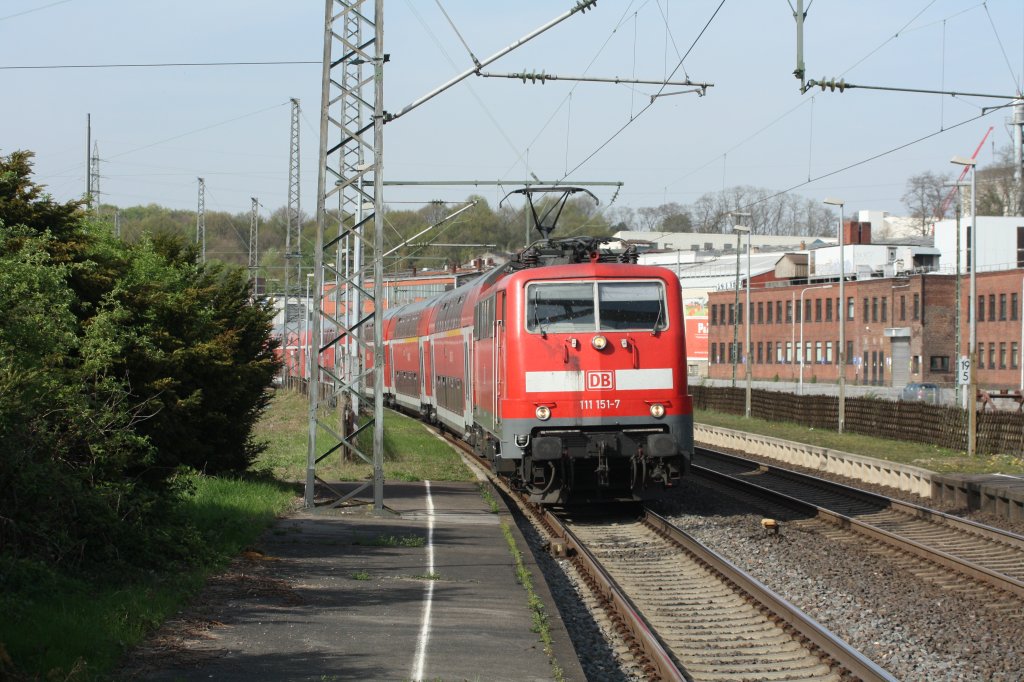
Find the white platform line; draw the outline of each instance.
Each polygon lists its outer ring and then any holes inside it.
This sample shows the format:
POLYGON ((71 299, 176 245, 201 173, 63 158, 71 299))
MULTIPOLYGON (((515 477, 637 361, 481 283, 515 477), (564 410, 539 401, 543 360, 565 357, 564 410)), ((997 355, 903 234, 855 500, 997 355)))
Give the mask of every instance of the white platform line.
POLYGON ((423 613, 411 679, 416 681, 424 679, 424 674, 427 646, 429 640, 434 584, 433 576, 434 572, 434 549, 433 545, 434 513, 429 481, 425 481, 425 486, 428 526, 428 531, 426 544, 428 577, 426 581, 426 590, 424 601, 423 613))

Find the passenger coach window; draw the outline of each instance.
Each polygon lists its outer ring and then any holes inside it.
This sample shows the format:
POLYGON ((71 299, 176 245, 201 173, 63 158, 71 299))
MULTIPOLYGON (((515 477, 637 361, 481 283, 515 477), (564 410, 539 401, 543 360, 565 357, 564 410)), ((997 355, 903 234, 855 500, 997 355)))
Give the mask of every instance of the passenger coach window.
POLYGON ((579 282, 563 283, 531 284, 527 290, 527 314, 526 327, 528 331, 549 333, 588 332, 603 330, 644 330, 665 329, 668 323, 662 285, 657 282, 579 282))

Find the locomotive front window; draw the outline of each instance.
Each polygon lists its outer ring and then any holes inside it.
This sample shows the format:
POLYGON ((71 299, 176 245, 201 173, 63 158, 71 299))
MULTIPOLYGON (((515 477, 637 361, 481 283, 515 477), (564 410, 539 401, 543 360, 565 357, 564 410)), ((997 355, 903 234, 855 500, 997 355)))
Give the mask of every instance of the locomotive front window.
POLYGON ((563 283, 531 283, 527 290, 527 331, 537 333, 561 333, 629 330, 662 330, 668 327, 664 289, 659 281, 643 282, 585 282, 563 283))
POLYGON ((663 291, 661 285, 655 282, 603 282, 598 284, 600 330, 606 331, 643 329, 644 330, 664 330, 667 325, 663 291))
POLYGON ((593 283, 556 283, 531 285, 529 289, 527 325, 528 332, 557 332, 592 331, 595 327, 595 313, 593 283))

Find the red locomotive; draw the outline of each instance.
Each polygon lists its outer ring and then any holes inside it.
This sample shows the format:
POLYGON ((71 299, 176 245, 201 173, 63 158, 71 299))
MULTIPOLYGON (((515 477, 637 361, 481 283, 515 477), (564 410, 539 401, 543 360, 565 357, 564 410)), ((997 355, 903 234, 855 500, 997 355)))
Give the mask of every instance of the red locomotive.
POLYGON ((605 247, 609 240, 585 237, 549 239, 566 199, 581 188, 558 187, 517 190, 527 196, 541 238, 509 263, 436 298, 385 311, 384 399, 464 437, 500 473, 542 503, 641 498, 657 488, 672 486, 687 471, 693 450, 692 403, 687 391, 686 352, 679 278, 665 268, 637 265, 635 249, 614 253, 605 247), (537 216, 531 195, 540 192, 561 192, 544 216, 537 216))

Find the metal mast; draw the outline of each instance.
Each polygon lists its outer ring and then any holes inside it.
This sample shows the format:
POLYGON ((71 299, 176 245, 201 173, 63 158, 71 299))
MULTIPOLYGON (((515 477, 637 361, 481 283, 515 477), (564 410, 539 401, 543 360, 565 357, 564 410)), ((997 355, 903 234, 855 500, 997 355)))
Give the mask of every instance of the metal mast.
POLYGON ((201 176, 198 180, 197 226, 196 237, 196 243, 200 245, 201 253, 201 262, 205 264, 206 258, 205 211, 205 181, 201 176))
POLYGON ((248 269, 250 281, 255 282, 257 277, 258 261, 258 209, 259 203, 257 197, 251 197, 251 214, 249 238, 248 261, 248 269))
MULTIPOLYGON (((300 135, 299 130, 300 108, 299 99, 291 98, 291 103, 288 188, 288 201, 286 217, 286 224, 283 325, 284 361, 282 368, 282 385, 287 385, 299 375, 298 353, 289 354, 287 350, 294 340, 296 348, 300 332, 299 317, 294 312, 298 307, 290 304, 294 301, 298 301, 302 276, 301 239, 302 223, 300 201, 300 135)), ((309 304, 303 303, 303 311, 309 304)))
POLYGON ((100 204, 100 180, 99 159, 98 142, 94 142, 92 154, 90 158, 89 170, 90 180, 89 179, 90 193, 89 198, 90 206, 95 209, 98 215, 100 204))
POLYGON ((87 133, 86 156, 86 183, 85 198, 87 205, 91 204, 92 187, 91 186, 92 177, 91 170, 91 149, 92 145, 91 134, 91 114, 87 112, 87 133))
POLYGON ((326 485, 335 507, 372 486, 376 513, 383 510, 383 353, 373 352, 374 367, 340 372, 334 360, 344 345, 355 339, 360 353, 382 347, 383 295, 383 198, 381 165, 383 153, 383 0, 326 0, 320 123, 316 250, 314 260, 316 312, 313 317, 312 338, 317 341, 316 366, 310 377, 309 431, 305 507, 315 506, 315 483, 326 485), (316 476, 316 464, 345 450, 374 466, 373 478, 345 495, 316 476), (363 382, 373 385, 373 418, 360 423, 355 415, 347 415, 342 409, 346 398, 353 403, 363 382), (372 293, 356 283, 365 255, 372 255, 373 277, 372 293), (357 290, 357 304, 342 314, 339 291, 357 290), (340 282, 332 291, 333 302, 324 296, 324 283, 328 280, 340 282), (372 429, 372 453, 358 438, 372 429), (338 214, 330 215, 327 207, 337 202, 338 214), (341 113, 331 116, 330 108, 340 105, 341 113), (339 267, 351 260, 352 267, 339 267))

